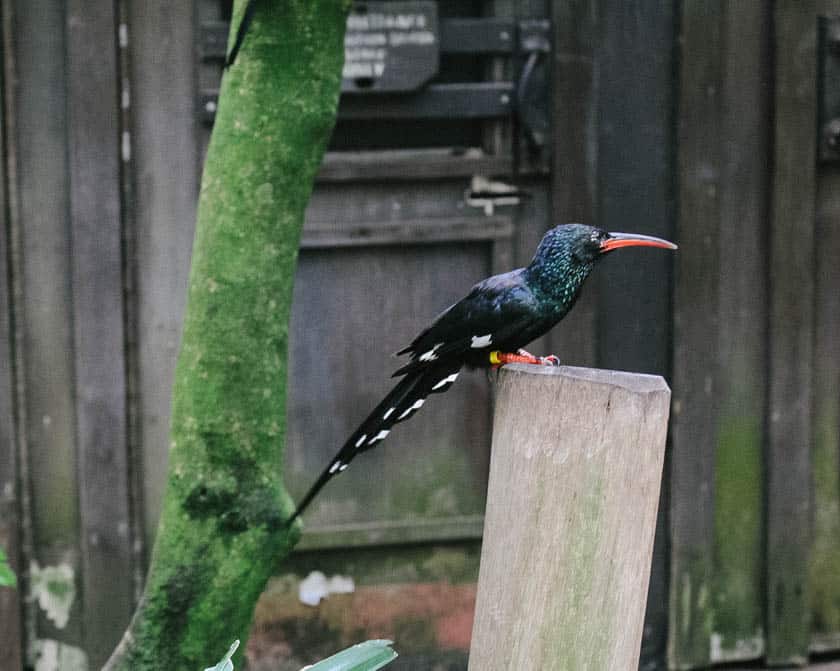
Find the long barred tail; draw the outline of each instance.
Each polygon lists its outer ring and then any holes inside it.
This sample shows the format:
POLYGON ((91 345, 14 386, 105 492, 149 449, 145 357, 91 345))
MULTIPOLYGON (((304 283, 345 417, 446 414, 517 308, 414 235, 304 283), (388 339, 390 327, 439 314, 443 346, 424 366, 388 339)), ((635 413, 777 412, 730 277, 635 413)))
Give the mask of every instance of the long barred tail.
POLYGON ((349 438, 335 457, 327 466, 300 502, 297 508, 286 524, 289 525, 304 512, 311 502, 320 491, 332 478, 346 469, 355 456, 374 447, 386 437, 394 425, 410 418, 424 403, 428 395, 445 392, 456 381, 461 365, 447 362, 440 362, 409 374, 402 378, 383 400, 369 415, 349 438))

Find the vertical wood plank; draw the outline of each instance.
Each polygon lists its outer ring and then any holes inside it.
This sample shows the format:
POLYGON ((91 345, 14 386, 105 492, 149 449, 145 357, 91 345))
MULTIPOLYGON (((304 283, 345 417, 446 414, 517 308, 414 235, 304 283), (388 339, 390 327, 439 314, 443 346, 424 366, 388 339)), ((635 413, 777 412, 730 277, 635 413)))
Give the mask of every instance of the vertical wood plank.
MULTIPOLYGON (((609 230, 641 232, 668 238, 673 235, 674 192, 673 131, 675 101, 674 64, 675 36, 674 3, 664 0, 641 4, 610 0, 601 0, 599 14, 598 107, 597 214, 599 226, 609 230)), ((657 255, 639 251, 607 258, 599 272, 599 315, 598 364, 602 367, 666 375, 669 365, 671 255, 657 255)))
POLYGON ((840 215, 840 170, 835 166, 825 166, 819 180, 816 237, 816 301, 814 359, 814 430, 812 458, 813 470, 813 514, 814 524, 809 571, 809 590, 811 601, 811 648, 821 652, 840 648, 840 508, 840 370, 840 310, 837 305, 840 292, 840 215))
POLYGON ((721 5, 684 0, 680 20, 681 35, 678 172, 678 237, 680 249, 676 263, 674 333, 674 391, 672 436, 671 491, 671 581, 669 615, 668 666, 684 670, 709 664, 712 618, 710 599, 713 575, 713 519, 715 446, 719 368, 716 348, 719 326, 718 303, 720 213, 719 209, 720 175, 721 5))
POLYGON ((173 373, 181 332, 194 229, 200 164, 193 94, 196 74, 193 2, 180 3, 177 8, 165 3, 143 3, 131 2, 131 54, 132 158, 135 170, 135 202, 137 289, 137 329, 142 479, 146 548, 152 548, 164 492, 169 439, 169 419, 173 373))
POLYGON ((18 458, 11 399, 13 395, 11 351, 9 346, 11 333, 8 316, 9 312, 6 255, 8 251, 8 241, 5 230, 0 231, 0 274, 0 368, 0 547, 8 559, 8 563, 19 580, 16 588, 0 587, 0 656, 4 661, 4 668, 14 671, 22 670, 23 650, 23 610, 20 596, 25 583, 22 579, 21 547, 19 535, 21 519, 18 497, 18 458))
POLYGON ((14 392, 11 305, 12 290, 9 262, 11 254, 9 189, 11 185, 7 171, 7 130, 6 103, 7 97, 6 64, 11 62, 11 56, 7 51, 9 11, 9 5, 5 3, 0 6, 0 21, 4 27, 0 37, 0 158, 0 245, 0 548, 5 552, 10 566, 19 579, 17 589, 0 588, 0 658, 9 671, 22 671, 24 648, 21 594, 23 590, 20 531, 22 519, 19 495, 18 445, 13 404, 14 392))
MULTIPOLYGON (((76 594, 80 593, 79 520, 74 401, 72 312, 66 142, 65 17, 63 4, 42 0, 13 0, 14 24, 14 40, 7 43, 14 50, 13 95, 8 102, 10 119, 14 124, 15 159, 17 207, 14 247, 16 293, 15 302, 16 353, 21 483, 21 502, 31 502, 28 515, 24 510, 24 524, 31 522, 31 533, 25 526, 24 542, 29 545, 27 570, 52 567, 68 577, 63 587, 76 594)), ((27 649, 34 652, 45 643, 78 653, 84 643, 78 598, 74 598, 65 619, 47 616, 34 599, 25 603, 27 649)))
POLYGON ((767 375, 767 227, 770 118, 770 55, 772 12, 768 3, 747 3, 729 0, 723 4, 720 162, 720 225, 718 233, 719 274, 718 407, 714 476, 714 577, 710 602, 713 614, 710 656, 713 663, 760 658, 764 650, 764 461, 763 457, 767 375))
POLYGON ((115 3, 102 0, 93 3, 71 0, 67 4, 67 66, 72 248, 72 271, 75 332, 76 416, 78 435, 83 574, 83 614, 86 650, 92 667, 101 666, 119 640, 133 610, 129 476, 126 423, 126 388, 120 178, 120 131, 118 111, 118 74, 115 3))
MULTIPOLYGON (((553 52, 552 95, 553 140, 551 197, 552 203, 550 225, 572 222, 594 224, 595 168, 597 154, 594 130, 595 103, 594 58, 597 5, 596 0, 566 0, 552 3, 553 52)), ((548 335, 549 349, 566 362, 589 366, 595 365, 597 344, 597 283, 592 282, 562 326, 548 335)))
MULTIPOLYGON (((840 314, 837 297, 840 292, 840 228, 840 171, 836 164, 819 164, 816 178, 815 283, 815 317, 812 473, 813 529, 809 569, 809 584, 811 627, 811 650, 822 652, 840 650, 840 571, 837 566, 840 555, 840 395, 836 392, 840 386, 840 314)), ((816 5, 820 16, 840 17, 840 2, 836 0, 823 0, 816 5)), ((839 85, 821 66, 822 76, 818 86, 826 87, 839 85)))
MULTIPOLYGON (((596 113, 593 131, 597 145, 595 199, 597 225, 610 230, 639 231, 671 239, 674 232, 674 103, 675 3, 663 1, 639 4, 610 0, 597 1, 596 113)), ((598 295, 596 360, 600 367, 667 374, 670 363, 672 258, 640 252, 608 258, 594 280, 598 295)), ((668 508, 669 484, 666 480, 662 489, 641 659, 641 668, 660 668, 666 653, 668 574, 668 508)), ((666 453, 666 473, 670 456, 666 453)))
POLYGON ((775 80, 774 109, 775 117, 770 259, 770 368, 767 485, 767 660, 772 664, 805 663, 810 638, 807 572, 811 524, 810 488, 811 484, 810 450, 813 383, 812 366, 814 330, 814 208, 815 190, 816 21, 814 2, 781 3, 775 4, 775 80))

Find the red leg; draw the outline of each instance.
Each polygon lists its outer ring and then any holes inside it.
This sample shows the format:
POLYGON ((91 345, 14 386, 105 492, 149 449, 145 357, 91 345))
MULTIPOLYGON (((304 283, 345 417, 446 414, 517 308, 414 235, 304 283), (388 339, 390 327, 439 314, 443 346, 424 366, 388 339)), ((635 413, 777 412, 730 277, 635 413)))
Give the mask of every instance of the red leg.
POLYGON ((558 366, 560 362, 556 356, 552 355, 545 357, 537 357, 524 350, 520 350, 516 353, 508 353, 497 351, 490 352, 490 361, 494 368, 509 363, 523 363, 537 365, 558 366))

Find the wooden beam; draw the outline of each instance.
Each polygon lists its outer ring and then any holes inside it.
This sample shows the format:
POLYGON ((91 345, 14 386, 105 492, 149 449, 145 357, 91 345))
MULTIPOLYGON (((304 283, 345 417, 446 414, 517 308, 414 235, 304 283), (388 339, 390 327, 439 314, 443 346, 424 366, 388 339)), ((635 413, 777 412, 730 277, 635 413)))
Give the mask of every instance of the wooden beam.
POLYGON ((165 2, 144 3, 130 2, 132 152, 135 192, 133 207, 137 271, 136 298, 136 326, 140 434, 142 441, 141 457, 143 517, 147 551, 153 546, 165 488, 172 381, 186 298, 200 172, 197 122, 194 111, 195 64, 194 41, 195 10, 184 5, 180 12, 165 2))
POLYGON ((758 659, 764 653, 764 586, 765 414, 767 406, 767 346, 766 329, 768 314, 767 265, 768 252, 767 229, 769 198, 768 170, 770 145, 771 57, 772 7, 766 3, 750 3, 728 0, 723 7, 722 46, 719 53, 722 63, 720 138, 720 171, 718 247, 719 294, 718 305, 718 409, 714 475, 714 570, 712 595, 714 619, 710 649, 711 663, 758 659), (730 263, 734 250, 738 250, 738 264, 730 263))
MULTIPOLYGON (((593 0, 596 28, 597 76, 595 86, 595 120, 587 131, 595 135, 596 174, 594 204, 597 225, 607 229, 643 232, 670 239, 674 232, 676 166, 674 146, 675 112, 678 94, 675 79, 676 32, 678 3, 664 1, 635 3, 618 0, 593 0)), ((652 255, 640 251, 607 259, 593 282, 598 291, 596 361, 602 367, 668 375, 671 362, 671 323, 672 255, 652 255)), ((666 653, 668 613, 667 605, 669 561, 668 514, 670 490, 666 481, 660 508, 641 665, 661 667, 666 653)))
POLYGON ((428 149, 405 149, 370 151, 345 151, 327 152, 317 178, 319 182, 380 181, 390 181, 435 180, 445 178, 470 177, 477 174, 485 176, 508 175, 512 172, 513 162, 511 154, 491 155, 477 148, 454 150, 450 148, 432 148, 428 149))
MULTIPOLYGON (((597 127, 597 224, 606 230, 640 232, 670 239, 673 235, 675 171, 673 155, 676 96, 674 73, 676 2, 631 3, 620 0, 602 0, 599 7, 599 30, 597 127)), ((599 310, 598 366, 649 373, 667 374, 670 364, 671 282, 673 255, 654 255, 640 251, 607 258, 598 272, 599 310)))
POLYGON ((19 455, 13 399, 15 395, 13 352, 12 297, 13 293, 9 263, 11 257, 10 228, 7 218, 10 212, 9 193, 10 183, 7 170, 6 118, 6 64, 12 62, 6 52, 6 41, 10 37, 7 26, 10 20, 9 3, 4 3, 0 8, 3 32, 0 36, 0 53, 4 57, 0 67, 0 154, 0 164, 0 549, 6 554, 10 566, 18 578, 18 588, 0 588, 0 658, 9 671, 23 670, 24 645, 22 593, 24 583, 22 579, 21 515, 19 477, 19 455))
POLYGON ((678 238, 681 249, 676 260, 673 379, 675 388, 671 463, 671 547, 668 634, 668 665, 677 669, 705 666, 709 663, 713 604, 709 601, 714 569, 714 507, 715 451, 719 369, 715 345, 718 339, 719 225, 720 164, 721 26, 721 7, 694 0, 684 0, 680 24, 682 52, 680 74, 678 175, 678 238))
POLYGON ((669 412, 670 391, 661 377, 569 367, 552 368, 518 365, 502 368, 499 378, 484 537, 469 669, 487 671, 514 669, 633 669, 638 665, 669 412))
POLYGON ((451 217, 435 219, 405 220, 394 222, 368 222, 364 224, 347 225, 343 222, 320 223, 316 222, 305 222, 300 244, 302 249, 411 244, 439 244, 445 242, 490 241, 511 238, 515 229, 510 217, 503 216, 485 216, 481 217, 451 217))
MULTIPOLYGON (((12 277, 14 282, 15 360, 17 433, 19 455, 22 551, 26 569, 57 567, 69 580, 60 587, 80 593, 79 518, 73 370, 73 313, 71 295, 69 201, 67 149, 66 24, 64 5, 47 1, 11 0, 4 6, 14 10, 13 24, 4 17, 3 28, 14 36, 6 41, 7 53, 7 106, 8 169, 15 190, 9 191, 10 203, 15 203, 10 230, 12 277)), ((83 648, 83 626, 77 599, 61 629, 41 611, 36 598, 24 601, 24 624, 27 649, 35 653, 43 640, 79 655, 83 648)), ((25 591, 30 577, 28 569, 23 575, 25 591)))
MULTIPOLYGON (((597 141, 593 132, 597 99, 594 58, 596 34, 596 0, 576 0, 572 2, 552 2, 553 47, 552 58, 552 124, 551 219, 554 224, 573 222, 595 224, 597 141)), ((566 361, 582 365, 595 365, 597 344, 598 282, 591 282, 568 319, 575 321, 567 327, 556 329, 547 336, 548 350, 556 352, 566 361)))
POLYGON ((86 652, 93 668, 105 662, 120 638, 133 612, 132 547, 127 429, 120 164, 121 144, 115 4, 110 1, 85 2, 72 0, 67 5, 67 67, 72 255, 76 397, 82 539, 83 614, 86 652))
POLYGON ((816 18, 812 2, 792 3, 776 3, 775 16, 775 116, 769 275, 771 279, 770 314, 769 410, 767 468, 767 585, 766 599, 767 661, 772 664, 803 664, 807 659, 810 634, 807 577, 811 532, 811 424, 813 383, 814 299, 814 230, 816 139, 816 18))
MULTIPOLYGON (((840 341, 840 312, 837 308, 837 296, 840 289, 840 225, 840 172, 835 165, 822 163, 816 175, 815 246, 815 267, 813 407, 812 481, 813 527, 809 561, 809 582, 811 635, 810 648, 812 652, 837 651, 840 647, 840 573, 837 566, 840 553, 840 414, 840 341)), ((837 17, 840 13, 840 0, 822 0, 816 8, 820 15, 837 17)), ((829 83, 824 77, 823 84, 827 88, 829 83)), ((831 95, 827 89, 821 95, 831 95)))

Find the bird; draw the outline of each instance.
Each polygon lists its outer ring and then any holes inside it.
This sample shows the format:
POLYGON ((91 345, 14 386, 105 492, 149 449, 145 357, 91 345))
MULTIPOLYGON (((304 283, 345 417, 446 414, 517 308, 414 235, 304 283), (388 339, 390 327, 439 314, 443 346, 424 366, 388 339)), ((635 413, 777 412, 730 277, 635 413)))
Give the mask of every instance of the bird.
POLYGON ((288 525, 301 516, 321 489, 334 477, 346 470, 355 457, 381 443, 395 425, 412 417, 424 404, 428 396, 445 392, 454 384, 463 368, 489 368, 516 362, 558 366, 559 361, 556 356, 536 357, 521 348, 548 331, 566 316, 577 300, 586 279, 599 259, 619 248, 635 246, 655 247, 676 250, 678 245, 660 238, 632 233, 608 232, 589 225, 573 223, 556 226, 545 233, 532 260, 526 267, 490 277, 474 285, 466 296, 443 311, 397 355, 408 355, 408 361, 392 375, 401 379, 350 436, 308 491, 288 520, 288 525))

